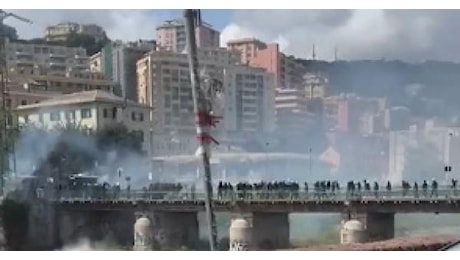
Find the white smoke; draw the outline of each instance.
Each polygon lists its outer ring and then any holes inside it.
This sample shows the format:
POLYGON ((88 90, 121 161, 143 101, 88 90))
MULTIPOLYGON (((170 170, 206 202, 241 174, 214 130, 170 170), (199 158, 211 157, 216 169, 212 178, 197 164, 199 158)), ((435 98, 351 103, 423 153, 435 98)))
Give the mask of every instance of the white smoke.
POLYGON ((103 241, 99 241, 95 242, 92 241, 87 238, 83 238, 74 243, 72 243, 64 246, 60 251, 111 251, 116 249, 116 247, 112 246, 110 246, 107 242, 103 241))

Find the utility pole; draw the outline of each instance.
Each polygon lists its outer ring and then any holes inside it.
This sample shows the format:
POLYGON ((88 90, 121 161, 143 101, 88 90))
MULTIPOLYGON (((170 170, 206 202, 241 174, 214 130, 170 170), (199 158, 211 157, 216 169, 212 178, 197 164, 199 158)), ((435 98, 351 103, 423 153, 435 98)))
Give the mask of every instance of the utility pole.
POLYGON ((201 16, 198 10, 186 9, 184 12, 186 35, 187 45, 187 52, 189 64, 195 120, 197 135, 200 145, 199 150, 201 154, 204 168, 205 195, 206 195, 205 205, 208 223, 210 251, 214 251, 217 250, 217 232, 213 208, 212 197, 213 196, 210 163, 210 143, 213 142, 217 143, 209 134, 210 127, 216 124, 215 118, 211 114, 211 108, 204 91, 200 86, 200 79, 198 71, 198 64, 197 49, 195 35, 195 25, 201 23, 201 16))
POLYGON ((6 12, 0 9, 0 78, 1 96, 2 100, 0 114, 1 125, 0 126, 0 195, 3 195, 4 191, 4 182, 6 173, 9 171, 9 158, 10 146, 14 141, 11 137, 8 128, 14 122, 8 122, 12 119, 11 115, 11 111, 9 109, 9 104, 6 103, 8 95, 8 70, 6 52, 6 46, 7 36, 5 31, 4 33, 4 26, 3 21, 9 17, 15 18, 21 21, 32 24, 33 23, 29 20, 12 13, 6 12))

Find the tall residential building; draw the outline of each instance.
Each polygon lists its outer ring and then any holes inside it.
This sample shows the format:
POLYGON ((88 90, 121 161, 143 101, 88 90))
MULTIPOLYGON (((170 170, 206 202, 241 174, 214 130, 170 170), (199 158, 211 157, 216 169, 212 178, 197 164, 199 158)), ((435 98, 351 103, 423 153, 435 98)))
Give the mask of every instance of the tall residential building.
MULTIPOLYGON (((222 83, 223 89, 223 94, 220 99, 215 105, 218 106, 216 114, 224 118, 218 125, 220 136, 229 136, 241 134, 258 134, 273 130, 274 122, 274 89, 272 76, 263 70, 236 64, 240 58, 225 49, 205 48, 198 48, 198 58, 201 69, 213 78, 222 83)), ((195 130, 193 112, 193 104, 187 55, 175 52, 165 51, 155 51, 149 53, 137 63, 138 88, 139 102, 154 107, 153 116, 156 131, 166 133, 172 132, 187 133, 193 134, 195 130)))
POLYGON ((60 126, 64 126, 68 124, 79 126, 90 131, 94 131, 116 123, 122 123, 131 131, 136 131, 143 143, 143 150, 147 152, 150 148, 149 138, 151 125, 148 115, 150 108, 144 105, 129 101, 127 102, 123 99, 107 92, 96 90, 94 91, 86 91, 64 95, 46 100, 36 104, 20 106, 14 111, 17 115, 19 124, 30 124, 45 127, 49 129, 60 126))
POLYGON ((94 55, 90 59, 90 64, 91 70, 101 72, 108 78, 113 80, 120 88, 117 94, 122 97, 134 101, 138 101, 137 91, 136 62, 146 53, 155 49, 155 41, 150 41, 138 40, 140 41, 127 43, 117 42, 111 43, 105 46, 102 51, 94 55))
POLYGON ((276 114, 276 126, 277 132, 285 137, 290 136, 294 136, 298 137, 306 134, 309 125, 312 121, 312 114, 308 112, 307 107, 308 100, 306 99, 304 91, 296 89, 277 89, 276 92, 275 104, 276 114))
POLYGON ((296 61, 295 57, 286 55, 279 50, 279 45, 275 43, 267 44, 259 40, 252 38, 246 38, 244 39, 233 40, 227 43, 228 49, 237 51, 241 54, 240 58, 243 63, 253 67, 263 68, 269 72, 274 74, 275 84, 276 82, 276 88, 301 88, 303 81, 303 77, 305 70, 302 64, 296 61))
POLYGON ((367 135, 369 131, 368 121, 369 115, 377 115, 384 112, 386 104, 385 98, 365 98, 349 94, 351 95, 344 95, 327 97, 324 101, 325 121, 327 125, 327 129, 334 129, 340 132, 356 133, 363 134, 363 130, 367 135))
POLYGON ((106 34, 103 28, 97 25, 93 24, 87 24, 87 25, 68 22, 69 23, 60 23, 56 25, 48 26, 45 32, 45 37, 47 41, 63 41, 67 40, 69 36, 73 34, 82 35, 93 37, 96 41, 100 41, 106 39, 106 34))
MULTIPOLYGON (((160 49, 172 51, 177 52, 183 52, 186 48, 186 39, 185 24, 183 19, 176 19, 174 20, 167 21, 163 23, 163 24, 156 28, 156 40, 157 44, 160 49)), ((196 27, 195 33, 196 35, 196 41, 197 47, 210 48, 220 48, 220 32, 214 29, 209 25, 205 23, 201 25, 196 27)))
POLYGON ((257 57, 258 52, 264 49, 267 49, 267 44, 255 38, 246 38, 244 39, 232 40, 228 42, 227 43, 228 48, 239 52, 241 56, 241 62, 244 64, 250 64, 251 60, 252 60, 257 57))
POLYGON ((85 50, 86 49, 43 44, 39 44, 23 43, 11 41, 7 41, 6 46, 6 51, 7 63, 10 71, 15 70, 19 73, 23 70, 30 70, 37 67, 50 71, 68 72, 69 71, 80 71, 89 70, 89 60, 85 50))

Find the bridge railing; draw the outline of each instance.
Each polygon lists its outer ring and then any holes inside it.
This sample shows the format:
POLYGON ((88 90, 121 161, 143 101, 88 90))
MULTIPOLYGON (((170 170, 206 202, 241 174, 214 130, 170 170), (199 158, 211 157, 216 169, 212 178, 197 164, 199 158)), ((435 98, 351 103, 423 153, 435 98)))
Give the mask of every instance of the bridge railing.
MULTIPOLYGON (((232 191, 215 192, 213 198, 218 201, 276 201, 281 200, 310 201, 335 201, 358 200, 365 200, 372 201, 377 200, 381 201, 390 200, 412 200, 416 199, 423 200, 448 199, 460 199, 460 191, 449 188, 445 188, 437 190, 418 190, 417 192, 413 190, 404 190, 398 188, 390 191, 385 190, 381 191, 361 191, 349 192, 341 190, 333 192, 329 191, 324 192, 320 191, 248 191, 230 192, 232 191)), ((56 192, 47 196, 49 199, 61 201, 165 201, 199 201, 204 200, 205 196, 204 192, 195 192, 195 193, 184 191, 177 192, 165 191, 148 191, 138 190, 104 191, 78 190, 76 191, 64 191, 56 192)))

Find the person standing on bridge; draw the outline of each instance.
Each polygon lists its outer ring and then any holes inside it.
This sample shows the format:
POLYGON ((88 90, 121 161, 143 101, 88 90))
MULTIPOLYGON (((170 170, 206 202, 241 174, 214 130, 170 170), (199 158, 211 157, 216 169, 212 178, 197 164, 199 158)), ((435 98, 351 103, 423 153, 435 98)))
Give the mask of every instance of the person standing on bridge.
POLYGON ((415 198, 418 198, 418 185, 416 181, 414 184, 414 194, 415 198))
POLYGON ((378 198, 379 186, 377 182, 375 180, 374 183, 374 194, 375 198, 378 198))
POLYGON ((455 197, 457 192, 456 191, 457 184, 457 180, 456 179, 452 179, 452 186, 451 186, 453 193, 453 194, 455 197))
POLYGON ((423 195, 426 199, 427 196, 428 190, 428 185, 426 180, 424 180, 422 186, 423 195))
POLYGON ((437 188, 438 190, 438 185, 437 181, 433 179, 432 182, 432 188, 431 197, 437 197, 438 195, 437 188))

